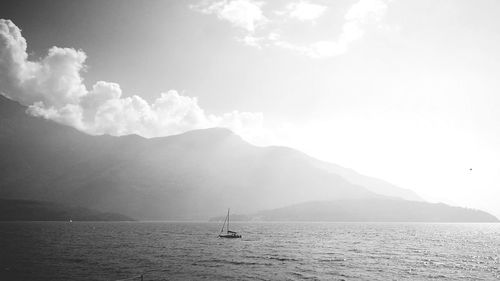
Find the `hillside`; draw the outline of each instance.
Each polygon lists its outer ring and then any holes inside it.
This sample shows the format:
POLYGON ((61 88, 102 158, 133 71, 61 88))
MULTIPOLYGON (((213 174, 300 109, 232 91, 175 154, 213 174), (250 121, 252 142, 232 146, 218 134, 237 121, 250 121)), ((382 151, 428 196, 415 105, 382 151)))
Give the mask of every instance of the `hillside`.
POLYGON ((87 135, 72 128, 46 120, 30 116, 25 113, 26 108, 17 103, 0 96, 0 172, 0 198, 6 198, 50 201, 89 208, 101 211, 118 213, 139 219, 204 219, 218 214, 229 206, 233 206, 241 213, 251 213, 308 201, 397 198, 420 200, 418 195, 380 180, 367 177, 336 165, 319 161, 293 149, 282 147, 257 147, 249 144, 227 129, 218 128, 192 131, 180 135, 148 139, 133 135, 121 137, 87 135))
MULTIPOLYGON (((251 214, 235 214, 231 216, 231 221, 293 221, 316 222, 498 222, 497 218, 485 212, 478 210, 450 206, 442 203, 432 203, 394 199, 351 199, 349 200, 319 201, 302 203, 275 209, 266 210, 251 214)), ((210 218, 210 221, 222 221, 226 218, 223 216, 210 218)))
POLYGON ((55 203, 41 201, 25 200, 14 200, 0 199, 0 221, 70 221, 68 220, 77 221, 129 221, 133 219, 122 215, 111 213, 105 213, 81 207, 73 207, 55 203))
POLYGON ((257 219, 265 221, 326 221, 349 222, 430 222, 498 222, 497 218, 485 212, 477 210, 458 207, 454 207, 440 203, 431 203, 411 201, 395 199, 363 199, 361 200, 344 200, 309 202, 261 212, 254 214, 253 219, 257 219))

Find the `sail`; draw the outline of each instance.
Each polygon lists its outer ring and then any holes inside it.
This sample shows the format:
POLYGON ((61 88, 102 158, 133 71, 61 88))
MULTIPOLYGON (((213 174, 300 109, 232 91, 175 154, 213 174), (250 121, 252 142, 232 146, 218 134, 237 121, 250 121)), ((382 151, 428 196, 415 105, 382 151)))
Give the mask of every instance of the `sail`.
POLYGON ((225 225, 228 217, 226 216, 225 220, 224 221, 223 225, 220 232, 222 234, 224 230, 225 225))
POLYGON ((230 210, 228 207, 228 211, 222 227, 220 233, 218 237, 221 238, 241 238, 241 234, 240 236, 237 232, 229 230, 229 216, 230 210), (226 234, 223 234, 224 230, 225 225, 226 227, 226 223, 227 221, 226 234))

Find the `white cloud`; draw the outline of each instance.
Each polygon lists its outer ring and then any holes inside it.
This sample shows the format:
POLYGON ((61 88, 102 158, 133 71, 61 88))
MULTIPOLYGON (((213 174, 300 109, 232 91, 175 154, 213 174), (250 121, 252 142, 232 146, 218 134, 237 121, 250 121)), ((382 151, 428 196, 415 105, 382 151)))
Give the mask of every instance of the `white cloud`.
POLYGON ((220 115, 209 115, 200 107, 196 98, 181 95, 173 90, 162 94, 150 104, 139 96, 123 97, 120 85, 111 82, 99 81, 90 90, 85 87, 81 73, 85 66, 86 54, 82 51, 69 48, 52 47, 44 58, 37 61, 30 61, 26 52, 26 40, 22 37, 20 29, 11 21, 0 19, 0 93, 28 106, 27 112, 31 115, 48 119, 71 126, 90 134, 108 134, 117 136, 129 134, 136 134, 146 137, 157 137, 181 133, 189 130, 213 127, 226 127, 243 136, 248 140, 262 140, 264 132, 268 132, 263 126, 263 113, 233 112, 220 115))
POLYGON ((223 0, 209 4, 205 3, 198 5, 192 6, 192 8, 206 14, 215 14, 219 19, 228 21, 235 26, 244 29, 249 32, 254 32, 258 26, 260 26, 266 23, 267 19, 263 14, 261 7, 263 6, 263 2, 258 2, 250 0, 235 0, 231 1, 223 0))
POLYGON ((378 24, 384 17, 388 6, 381 0, 360 0, 349 8, 344 17, 345 21, 342 27, 341 32, 336 40, 323 40, 304 45, 299 45, 284 41, 275 41, 274 45, 280 47, 294 51, 312 58, 321 58, 338 56, 348 51, 350 45, 354 42, 361 39, 365 32, 365 25, 371 23, 378 24))
POLYGON ((58 108, 51 106, 46 106, 43 102, 39 101, 28 106, 27 113, 28 113, 34 116, 52 120, 60 123, 72 126, 80 130, 86 131, 86 127, 82 121, 82 109, 78 105, 72 104, 67 104, 58 108))
MULTIPOLYGON (((313 21, 323 15, 327 8, 326 6, 321 5, 312 3, 305 1, 301 1, 299 2, 291 3, 287 5, 286 10, 283 14, 287 15, 291 18, 296 19, 300 21, 313 21)), ((278 14, 282 14, 279 11, 278 14)))
POLYGON ((85 94, 86 90, 82 83, 80 72, 83 68, 86 57, 85 53, 73 49, 65 48, 52 47, 49 51, 47 56, 38 62, 31 62, 27 60, 28 56, 26 52, 27 45, 26 40, 22 37, 20 29, 11 21, 0 19, 0 33, 1 63, 0 67, 2 75, 0 79, 2 91, 7 92, 16 92, 19 100, 25 104, 30 104, 37 101, 41 101, 45 103, 61 106, 68 103, 73 103, 77 102, 79 98, 85 94))
POLYGON ((272 13, 279 18, 267 18, 263 16, 262 3, 245 0, 236 0, 234 1, 220 1, 209 4, 204 4, 193 7, 197 10, 207 14, 215 14, 220 18, 228 21, 237 26, 246 30, 247 34, 237 40, 248 46, 261 49, 272 46, 289 50, 299 54, 318 59, 338 56, 346 53, 354 42, 362 39, 368 26, 375 25, 381 29, 390 29, 381 23, 388 9, 385 0, 360 0, 349 7, 344 16, 344 22, 336 39, 329 34, 323 39, 308 43, 299 44, 286 39, 276 26, 286 25, 291 18, 303 22, 310 21, 315 22, 315 20, 324 15, 328 7, 303 0, 288 4, 284 10, 279 10, 272 13), (255 26, 263 27, 256 36, 255 26))
POLYGON ((240 39, 237 39, 246 45, 257 48, 261 49, 263 47, 262 44, 264 42, 265 38, 259 37, 254 36, 250 34, 247 34, 247 35, 240 39))
POLYGON ((380 21, 385 16, 387 8, 387 4, 381 0, 360 0, 351 7, 345 15, 345 19, 349 21, 355 21, 364 22, 369 20, 380 21))

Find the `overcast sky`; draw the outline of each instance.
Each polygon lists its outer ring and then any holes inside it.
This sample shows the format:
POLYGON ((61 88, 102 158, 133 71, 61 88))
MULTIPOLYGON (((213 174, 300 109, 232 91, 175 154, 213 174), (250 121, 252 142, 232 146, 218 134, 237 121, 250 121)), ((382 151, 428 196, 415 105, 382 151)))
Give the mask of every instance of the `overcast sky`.
POLYGON ((30 107, 31 114, 74 126, 91 134, 120 134, 137 133, 147 137, 170 135, 193 129, 215 126, 229 127, 249 141, 258 145, 278 144, 294 147, 311 155, 414 190, 426 199, 488 210, 500 217, 500 37, 500 2, 495 0, 466 1, 454 0, 395 0, 275 1, 271 2, 245 0, 223 1, 60 1, 3 1, 0 10, 1 59, 0 91, 30 107))

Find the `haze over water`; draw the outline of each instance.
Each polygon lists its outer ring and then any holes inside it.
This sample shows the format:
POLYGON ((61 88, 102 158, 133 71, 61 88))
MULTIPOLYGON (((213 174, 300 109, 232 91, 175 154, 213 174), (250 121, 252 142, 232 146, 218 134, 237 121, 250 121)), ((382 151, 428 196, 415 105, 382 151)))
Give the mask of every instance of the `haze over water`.
POLYGON ((500 276, 500 224, 355 223, 233 223, 231 228, 243 234, 243 239, 218 239, 219 223, 136 222, 103 223, 93 222, 3 222, 0 228, 1 269, 0 280, 116 280, 133 277, 143 273, 145 280, 365 280, 498 280, 500 276))

